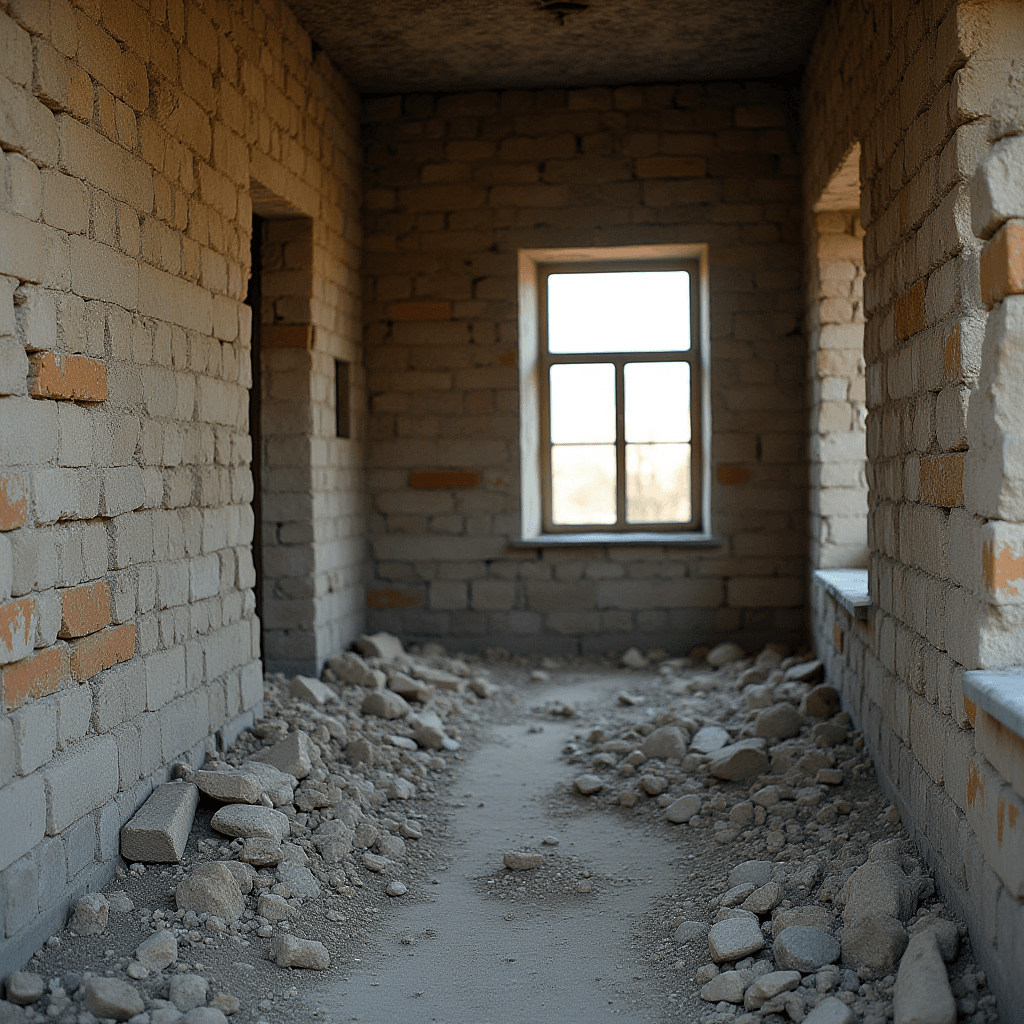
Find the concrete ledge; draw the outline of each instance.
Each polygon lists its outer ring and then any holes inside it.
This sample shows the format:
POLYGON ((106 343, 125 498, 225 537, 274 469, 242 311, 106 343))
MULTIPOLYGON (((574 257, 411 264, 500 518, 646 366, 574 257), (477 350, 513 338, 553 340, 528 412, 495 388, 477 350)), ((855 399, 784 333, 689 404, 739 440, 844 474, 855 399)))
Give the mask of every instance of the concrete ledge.
POLYGON ((1014 667, 1003 670, 975 670, 962 672, 962 690, 964 697, 1019 737, 1024 738, 1024 667, 1014 667))
POLYGON ((813 575, 814 583, 824 589, 844 608, 856 619, 867 620, 871 599, 868 592, 868 571, 864 569, 831 569, 829 570, 814 570, 813 575))
POLYGON ((721 538, 709 534, 699 533, 615 532, 592 532, 594 533, 552 534, 515 540, 510 543, 510 548, 571 547, 592 545, 613 546, 626 545, 712 547, 719 547, 722 543, 721 538))

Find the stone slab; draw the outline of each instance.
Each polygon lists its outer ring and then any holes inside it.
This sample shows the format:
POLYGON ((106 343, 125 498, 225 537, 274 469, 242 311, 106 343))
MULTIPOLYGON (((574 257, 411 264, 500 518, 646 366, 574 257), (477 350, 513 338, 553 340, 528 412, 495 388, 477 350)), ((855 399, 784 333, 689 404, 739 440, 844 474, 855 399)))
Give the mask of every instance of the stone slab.
POLYGON ((165 784, 157 788, 121 832, 121 854, 126 861, 150 863, 176 863, 180 861, 188 839, 199 798, 199 790, 193 783, 179 781, 165 784))

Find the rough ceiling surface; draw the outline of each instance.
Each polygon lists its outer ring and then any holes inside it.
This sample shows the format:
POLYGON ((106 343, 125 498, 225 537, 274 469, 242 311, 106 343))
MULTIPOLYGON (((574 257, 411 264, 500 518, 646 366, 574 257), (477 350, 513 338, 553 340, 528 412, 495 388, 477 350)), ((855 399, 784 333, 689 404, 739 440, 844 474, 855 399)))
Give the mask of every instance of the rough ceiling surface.
POLYGON ((290 0, 291 7, 315 40, 359 90, 365 93, 459 91, 495 88, 534 88, 770 77, 794 71, 804 63, 828 0, 456 0, 290 0))

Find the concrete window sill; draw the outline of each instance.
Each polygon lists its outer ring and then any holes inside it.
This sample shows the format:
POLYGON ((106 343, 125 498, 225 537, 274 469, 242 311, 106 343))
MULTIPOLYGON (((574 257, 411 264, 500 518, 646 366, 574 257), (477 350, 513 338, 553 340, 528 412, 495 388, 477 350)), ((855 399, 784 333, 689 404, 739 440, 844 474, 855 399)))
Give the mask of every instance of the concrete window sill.
POLYGON ((1002 670, 979 670, 965 671, 962 676, 962 690, 964 697, 1019 737, 1024 738, 1024 667, 1013 667, 1002 670))
POLYGON ((871 603, 868 591, 868 573, 866 569, 832 569, 828 570, 815 570, 813 576, 815 584, 822 587, 844 608, 856 619, 866 620, 871 603))
POLYGON ((712 548, 722 546, 721 538, 712 535, 700 533, 663 533, 641 532, 630 533, 608 532, 548 535, 519 539, 511 542, 512 548, 568 548, 584 546, 650 546, 712 548))

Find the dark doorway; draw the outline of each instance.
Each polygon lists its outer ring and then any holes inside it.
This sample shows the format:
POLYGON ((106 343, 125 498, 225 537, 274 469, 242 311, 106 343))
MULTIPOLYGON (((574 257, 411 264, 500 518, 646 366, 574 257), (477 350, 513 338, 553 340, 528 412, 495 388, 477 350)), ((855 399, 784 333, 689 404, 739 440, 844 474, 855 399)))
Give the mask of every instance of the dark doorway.
POLYGON ((251 439, 251 469, 253 485, 252 505, 254 520, 252 551, 256 580, 254 588, 255 611, 260 623, 260 653, 265 659, 263 592, 262 481, 263 456, 261 422, 262 397, 261 338, 262 308, 262 292, 261 287, 262 261, 263 219, 255 214, 252 221, 251 270, 246 301, 251 310, 251 382, 249 394, 249 428, 251 439))

